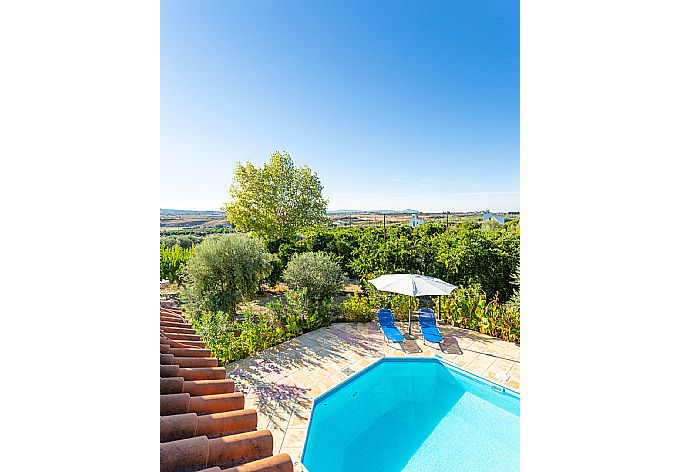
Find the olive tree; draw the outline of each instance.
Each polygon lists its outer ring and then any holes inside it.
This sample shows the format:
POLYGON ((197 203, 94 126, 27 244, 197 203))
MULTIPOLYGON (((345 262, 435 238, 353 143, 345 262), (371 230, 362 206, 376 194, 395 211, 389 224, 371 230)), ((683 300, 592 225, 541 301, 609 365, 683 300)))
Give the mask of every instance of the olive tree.
POLYGON ((256 293, 261 280, 270 273, 270 254, 264 252, 260 242, 248 236, 231 234, 229 235, 214 235, 207 237, 200 245, 195 246, 193 255, 189 259, 185 268, 185 279, 188 283, 188 297, 195 307, 205 310, 220 310, 233 313, 238 303, 242 301, 249 301, 256 293))
POLYGON ((320 253, 307 252, 294 255, 287 265, 283 274, 283 280, 289 288, 295 290, 306 289, 306 298, 311 302, 333 298, 345 284, 346 279, 340 266, 326 254, 320 253))
POLYGON ((238 164, 235 170, 233 182, 229 190, 231 201, 224 206, 229 221, 240 231, 252 233, 265 240, 275 240, 292 237, 300 230, 322 224, 326 221, 327 200, 322 197, 322 186, 317 175, 306 166, 296 167, 288 153, 275 152, 263 167, 257 167, 248 162, 244 165, 238 164))

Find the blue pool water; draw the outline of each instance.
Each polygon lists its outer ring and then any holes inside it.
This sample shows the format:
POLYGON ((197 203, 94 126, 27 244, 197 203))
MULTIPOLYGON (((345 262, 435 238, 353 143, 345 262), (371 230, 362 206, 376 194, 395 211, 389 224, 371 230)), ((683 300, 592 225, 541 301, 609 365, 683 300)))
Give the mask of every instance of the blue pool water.
POLYGON ((519 395, 509 390, 495 391, 496 385, 435 358, 384 358, 315 400, 301 462, 309 472, 370 471, 451 471, 491 472, 519 471, 519 395))

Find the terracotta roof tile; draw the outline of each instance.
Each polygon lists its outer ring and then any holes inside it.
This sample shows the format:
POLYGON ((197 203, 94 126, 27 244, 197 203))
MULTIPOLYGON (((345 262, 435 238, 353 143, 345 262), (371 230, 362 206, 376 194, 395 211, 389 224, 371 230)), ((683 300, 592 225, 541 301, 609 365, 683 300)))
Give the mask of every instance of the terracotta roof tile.
POLYGON ((225 379, 225 368, 221 367, 184 317, 181 310, 170 301, 162 302, 160 310, 160 436, 161 446, 160 466, 161 472, 293 472, 293 462, 288 454, 273 455, 273 437, 269 430, 257 430, 257 412, 253 409, 244 409, 244 393, 235 392, 233 379, 225 379))

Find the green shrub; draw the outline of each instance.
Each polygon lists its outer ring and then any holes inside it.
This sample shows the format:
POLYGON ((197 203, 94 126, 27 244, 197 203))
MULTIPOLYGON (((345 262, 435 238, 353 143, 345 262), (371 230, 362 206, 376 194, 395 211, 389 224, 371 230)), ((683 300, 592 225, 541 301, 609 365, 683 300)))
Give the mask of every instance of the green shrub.
POLYGON ((506 304, 507 308, 513 311, 520 311, 520 270, 519 265, 516 272, 512 277, 512 281, 514 288, 513 294, 512 295, 506 304))
POLYGON ((270 239, 265 242, 267 249, 271 254, 272 258, 271 262, 272 268, 271 272, 265 282, 270 286, 275 286, 281 279, 285 268, 292 256, 299 252, 305 252, 302 248, 298 247, 299 237, 295 236, 276 239, 270 239))
POLYGON ((240 322, 235 321, 234 316, 221 311, 204 313, 192 319, 192 325, 213 355, 219 360, 220 366, 256 353, 283 342, 291 337, 283 327, 270 324, 261 314, 255 315, 249 310, 244 313, 244 320, 240 322))
POLYGON ((401 294, 396 294, 377 291, 374 289, 362 295, 357 294, 351 295, 341 303, 341 313, 344 320, 360 322, 377 321, 376 313, 380 308, 389 308, 393 313, 395 321, 403 321, 407 322, 409 318, 408 309, 414 311, 418 309, 419 305, 419 299, 401 294))
POLYGON ((235 321, 234 315, 219 311, 202 313, 192 318, 192 324, 207 346, 222 365, 251 355, 286 341, 307 332, 330 324, 332 320, 332 300, 321 301, 311 307, 306 304, 305 290, 286 293, 285 301, 268 302, 266 314, 253 314, 249 308, 244 313, 244 319, 240 322, 235 321))
POLYGON ((354 295, 350 295, 347 299, 343 301, 340 307, 343 320, 358 322, 369 322, 375 320, 375 316, 376 304, 369 298, 355 293, 354 295))
POLYGON ((328 299, 320 300, 312 304, 308 303, 306 296, 306 289, 291 290, 286 293, 284 298, 285 304, 280 300, 267 303, 267 318, 271 323, 284 326, 287 331, 295 336, 320 327, 330 325, 334 318, 336 309, 333 305, 333 299, 328 299))
POLYGON ((185 268, 185 277, 189 284, 187 296, 193 308, 198 310, 234 312, 238 303, 249 300, 256 294, 260 283, 270 272, 270 255, 264 252, 259 242, 245 235, 213 235, 206 238, 201 245, 195 247, 194 251, 185 268))
POLYGON ((261 314, 253 315, 249 309, 245 313, 244 320, 238 324, 240 333, 237 351, 240 355, 238 358, 242 358, 264 350, 288 340, 288 335, 282 327, 269 324, 261 314))
POLYGON ((420 273, 440 278, 456 285, 481 284, 484 291, 492 296, 498 293, 502 302, 509 299, 515 287, 510 278, 519 264, 520 242, 520 232, 519 219, 502 225, 483 225, 471 221, 450 225, 447 229, 444 223, 430 222, 413 229, 406 226, 389 226, 384 234, 382 227, 364 227, 308 230, 303 235, 268 242, 268 250, 280 259, 271 275, 271 283, 276 283, 283 268, 294 254, 309 252, 323 252, 340 264, 350 277, 372 277, 387 273, 420 273))
POLYGON ((409 316, 408 310, 415 311, 419 308, 419 298, 400 294, 390 294, 387 308, 390 308, 394 315, 394 319, 397 321, 403 321, 408 322, 410 314, 409 316))
POLYGON ((500 225, 492 224, 481 226, 478 222, 468 221, 447 227, 443 222, 430 222, 413 229, 405 225, 388 227, 385 233, 381 227, 329 228, 306 229, 303 234, 266 240, 267 250, 274 255, 271 272, 265 281, 273 286, 281 279, 284 268, 295 254, 310 252, 322 252, 339 264, 349 277, 372 277, 387 273, 420 273, 440 278, 456 285, 480 284, 485 292, 493 297, 497 292, 502 302, 509 299, 515 288, 510 278, 519 265, 520 242, 520 232, 519 219, 500 225))
POLYGON ((167 248, 171 248, 176 245, 178 245, 185 249, 191 248, 193 246, 202 242, 203 238, 195 236, 185 235, 179 236, 167 236, 161 237, 161 243, 165 245, 167 248))
POLYGON ((441 298, 441 304, 436 303, 436 310, 441 318, 452 325, 473 330, 509 341, 520 342, 520 321, 519 310, 500 304, 497 296, 487 302, 486 294, 481 290, 480 285, 476 284, 465 287, 460 287, 452 292, 450 296, 441 298))
POLYGON ((211 350, 212 355, 219 360, 220 366, 240 358, 242 353, 238 349, 237 334, 239 331, 233 315, 228 314, 221 311, 215 312, 206 312, 192 318, 191 321, 193 327, 201 338, 206 344, 206 348, 211 350))
POLYGON ((359 277, 369 274, 376 276, 388 273, 418 273, 423 272, 422 259, 415 249, 414 233, 411 227, 397 226, 387 230, 385 240, 383 228, 369 228, 361 233, 359 244, 352 252, 353 256, 350 266, 359 277))
POLYGON ((502 229, 497 231, 483 231, 479 229, 462 226, 457 228, 451 228, 433 242, 433 249, 437 273, 426 273, 458 286, 466 286, 474 284, 480 284, 485 293, 493 295, 498 294, 502 300, 507 300, 513 292, 511 277, 519 263, 519 228, 511 230, 502 229))
POLYGON ((166 279, 170 282, 178 281, 181 274, 182 270, 193 252, 193 248, 185 249, 178 245, 167 248, 163 242, 160 247, 160 280, 166 279))
POLYGON ((322 253, 313 253, 309 252, 295 255, 291 258, 283 273, 283 280, 290 289, 306 289, 306 300, 311 303, 332 298, 344 287, 346 279, 340 266, 327 255, 322 253))
POLYGON ((387 308, 391 310, 396 321, 408 321, 409 317, 408 310, 416 311, 419 306, 419 299, 411 296, 389 292, 380 291, 367 281, 364 282, 364 291, 372 306, 377 310, 381 308, 387 308))

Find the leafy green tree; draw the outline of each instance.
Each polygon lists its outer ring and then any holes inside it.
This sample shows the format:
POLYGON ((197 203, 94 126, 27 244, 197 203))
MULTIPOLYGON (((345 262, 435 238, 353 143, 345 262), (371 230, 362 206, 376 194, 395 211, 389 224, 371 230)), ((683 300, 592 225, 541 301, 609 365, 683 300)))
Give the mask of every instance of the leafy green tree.
POLYGON ((323 253, 308 252, 295 255, 288 263, 283 274, 283 278, 288 287, 293 290, 306 289, 307 300, 311 302, 333 298, 345 284, 346 279, 340 266, 327 255, 323 253))
POLYGON ((240 164, 235 168, 234 180, 229 190, 231 201, 224 206, 229 221, 240 231, 251 232, 265 240, 289 238, 304 229, 322 224, 327 221, 326 214, 327 200, 322 197, 322 186, 317 174, 312 172, 307 166, 296 167, 288 153, 275 152, 263 167, 256 167, 249 162, 244 165, 240 164))
POLYGON ((433 275, 456 285, 466 286, 475 283, 479 283, 484 291, 492 296, 498 292, 501 300, 507 300, 513 292, 513 287, 511 283, 511 276, 515 271, 519 262, 519 231, 484 231, 480 229, 462 225, 451 229, 436 239, 434 243, 434 251, 436 255, 436 266, 439 272, 433 275))
POLYGON ((420 273, 424 269, 421 265, 422 259, 415 250, 412 227, 407 226, 396 226, 389 229, 384 240, 383 228, 369 228, 361 234, 361 238, 358 246, 353 252, 353 258, 350 265, 359 277, 367 276, 376 276, 387 273, 420 273))
POLYGON ((511 282, 511 276, 518 268, 520 253, 520 224, 499 225, 495 228, 483 228, 476 222, 469 221, 461 224, 453 224, 446 228, 444 223, 426 223, 414 229, 404 225, 388 227, 385 237, 382 227, 363 227, 307 230, 298 236, 267 242, 268 250, 276 256, 271 280, 278 281, 283 269, 294 254, 309 252, 322 252, 327 254, 353 277, 373 277, 386 273, 420 273, 440 278, 456 285, 479 284, 491 300, 498 291, 501 304, 509 298, 517 286, 511 282))
POLYGON ((353 250, 358 247, 360 234, 358 228, 343 228, 329 229, 319 228, 314 230, 305 232, 304 237, 295 244, 300 252, 322 252, 327 254, 343 268, 349 277, 357 277, 350 267, 353 256, 353 250))
POLYGON ((264 252, 260 242, 245 235, 213 235, 205 238, 201 245, 195 246, 194 251, 185 268, 185 279, 189 284, 187 296, 194 307, 203 310, 220 310, 234 313, 238 302, 248 301, 256 294, 261 280, 270 273, 270 254, 264 252))

